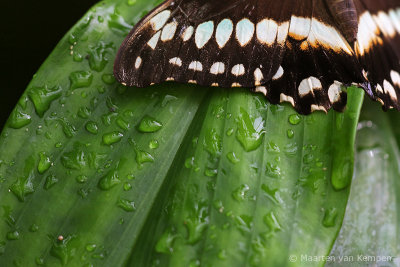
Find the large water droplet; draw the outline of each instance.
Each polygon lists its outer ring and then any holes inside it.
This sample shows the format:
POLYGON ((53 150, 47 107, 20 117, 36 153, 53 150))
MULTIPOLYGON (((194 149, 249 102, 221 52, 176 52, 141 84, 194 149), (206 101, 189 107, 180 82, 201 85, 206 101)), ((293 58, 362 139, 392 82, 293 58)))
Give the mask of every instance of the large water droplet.
POLYGON ((17 108, 12 112, 9 123, 10 128, 19 129, 27 125, 31 122, 31 116, 28 114, 24 113, 17 108))
POLYGON ((91 69, 96 71, 99 72, 103 70, 107 64, 109 60, 107 57, 107 53, 114 50, 112 50, 113 46, 112 44, 104 44, 106 43, 100 41, 95 45, 97 46, 90 46, 89 48, 88 55, 89 65, 91 69))
POLYGON ((39 152, 40 158, 38 165, 38 171, 41 175, 42 174, 50 168, 51 164, 51 162, 50 157, 47 156, 45 152, 41 152, 40 154, 39 152))
POLYGON ((114 132, 104 134, 102 139, 104 144, 109 145, 111 145, 120 141, 123 137, 124 136, 123 133, 116 131, 112 131, 114 132))
POLYGON ((117 171, 115 170, 110 170, 105 176, 100 179, 98 185, 100 189, 104 190, 108 190, 120 183, 122 181, 119 179, 119 175, 117 171))
POLYGON ((49 88, 46 86, 44 87, 34 87, 29 89, 28 94, 34 105, 35 109, 37 113, 40 117, 43 117, 44 113, 49 109, 50 105, 52 102, 60 97, 62 93, 62 89, 61 87, 57 87, 49 88))
POLYGON ((142 163, 150 162, 154 162, 154 157, 149 153, 148 152, 137 149, 135 150, 136 154, 136 161, 140 167, 144 164, 142 163))
POLYGON ((253 120, 246 111, 242 108, 240 108, 240 113, 237 121, 238 123, 238 128, 236 133, 236 137, 243 147, 247 152, 252 151, 258 148, 261 144, 263 140, 264 132, 264 121, 262 117, 259 117, 253 120))
POLYGON ((155 250, 160 253, 167 254, 171 254, 173 251, 173 243, 176 237, 170 230, 168 230, 164 232, 158 241, 156 245, 155 250))
POLYGON ((23 202, 25 200, 25 196, 34 192, 34 187, 33 183, 34 177, 33 173, 31 173, 26 177, 21 177, 17 178, 15 182, 10 186, 10 189, 19 200, 23 202))
POLYGON ((221 138, 215 129, 211 129, 211 130, 206 132, 206 134, 204 138, 204 146, 207 151, 214 157, 218 156, 221 152, 222 148, 222 142, 221 138))
POLYGON ((147 115, 143 117, 137 128, 140 132, 147 133, 152 133, 157 131, 161 129, 162 127, 162 123, 151 117, 147 115))
POLYGON ((227 155, 228 160, 232 163, 235 164, 239 162, 240 162, 240 161, 239 157, 238 159, 235 153, 233 152, 229 152, 227 155))
POLYGON ((85 128, 89 133, 96 134, 98 133, 98 126, 96 122, 92 121, 88 121, 85 126, 85 128))
POLYGON ((61 157, 61 161, 64 167, 68 169, 80 170, 86 166, 87 166, 87 157, 84 151, 81 147, 81 145, 77 144, 72 151, 68 152, 65 152, 61 157))
POLYGON ((93 78, 93 76, 91 72, 89 71, 78 71, 71 73, 69 77, 71 84, 70 89, 72 90, 80 88, 85 88, 90 86, 92 82, 93 78))
POLYGON ((248 198, 248 192, 250 189, 248 185, 244 184, 240 186, 240 187, 233 191, 232 196, 235 200, 240 201, 242 201, 248 198))
POLYGON ((302 119, 300 115, 298 114, 294 114, 290 115, 288 119, 290 124, 295 125, 296 125, 300 123, 302 119))

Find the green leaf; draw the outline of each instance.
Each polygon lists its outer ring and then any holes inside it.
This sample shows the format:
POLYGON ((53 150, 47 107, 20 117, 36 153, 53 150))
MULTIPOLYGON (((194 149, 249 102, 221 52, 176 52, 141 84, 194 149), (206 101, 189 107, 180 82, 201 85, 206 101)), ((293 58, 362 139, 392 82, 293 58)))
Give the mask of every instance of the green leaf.
POLYGON ((387 266, 397 266, 399 262, 398 257, 400 253, 400 239, 398 234, 400 219, 399 213, 400 201, 400 183, 399 179, 400 173, 399 164, 400 160, 399 147, 396 140, 399 136, 394 128, 398 128, 398 124, 393 121, 399 118, 398 112, 392 112, 384 113, 376 103, 365 103, 358 128, 356 147, 356 166, 346 214, 340 234, 331 253, 335 261, 330 262, 327 266, 364 266, 368 265, 387 266))
POLYGON ((161 266, 196 266, 197 262, 205 266, 319 266, 323 263, 290 262, 290 255, 298 257, 302 254, 327 255, 340 228, 347 200, 351 178, 354 138, 363 92, 354 88, 349 89, 349 104, 346 113, 317 113, 306 117, 296 114, 290 106, 268 104, 262 96, 243 90, 227 90, 169 83, 142 89, 119 86, 112 77, 112 63, 118 47, 134 22, 156 5, 157 1, 141 0, 133 1, 112 0, 102 2, 91 9, 61 41, 37 73, 9 119, 0 137, 0 199, 5 220, 0 222, 0 262, 6 266, 31 266, 36 263, 48 266, 91 266, 150 266, 157 263, 161 266))

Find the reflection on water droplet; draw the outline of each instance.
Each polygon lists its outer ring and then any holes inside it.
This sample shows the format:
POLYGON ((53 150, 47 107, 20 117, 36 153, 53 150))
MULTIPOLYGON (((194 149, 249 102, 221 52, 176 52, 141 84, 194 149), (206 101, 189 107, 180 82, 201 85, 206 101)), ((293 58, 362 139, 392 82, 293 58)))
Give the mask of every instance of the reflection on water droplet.
POLYGON ((239 157, 238 159, 235 153, 233 152, 229 152, 227 155, 228 160, 232 163, 235 164, 239 163, 240 161, 239 157))
POLYGON ((12 112, 9 122, 9 127, 16 129, 19 129, 27 125, 31 122, 31 116, 28 114, 24 113, 17 108, 12 112))
POLYGON ((128 212, 132 212, 136 210, 134 201, 131 201, 126 199, 120 198, 117 203, 117 206, 121 208, 125 211, 128 212))
POLYGON ((44 186, 44 189, 47 190, 54 186, 58 181, 58 179, 54 176, 56 175, 51 174, 52 175, 48 175, 46 178, 44 186))
POLYGON ((47 156, 45 152, 41 152, 39 153, 40 159, 38 165, 38 171, 41 175, 42 174, 50 168, 51 164, 50 158, 47 156))
POLYGON ((20 235, 18 231, 16 229, 15 231, 11 231, 6 234, 6 238, 9 240, 18 240, 20 237, 20 235))
POLYGON ((89 71, 77 71, 72 73, 71 73, 69 77, 71 85, 70 84, 70 89, 72 90, 80 88, 85 88, 90 86, 92 82, 93 78, 93 76, 91 72, 89 71))
POLYGON ((114 143, 120 142, 124 135, 123 134, 123 133, 116 131, 115 131, 108 133, 104 134, 102 139, 104 144, 109 145, 116 144, 114 143))
POLYGON ((62 88, 58 86, 51 88, 49 88, 46 86, 42 87, 34 87, 29 89, 28 92, 29 97, 32 101, 34 105, 35 109, 37 113, 40 117, 43 117, 44 113, 48 110, 52 102, 57 99, 62 95, 62 88))

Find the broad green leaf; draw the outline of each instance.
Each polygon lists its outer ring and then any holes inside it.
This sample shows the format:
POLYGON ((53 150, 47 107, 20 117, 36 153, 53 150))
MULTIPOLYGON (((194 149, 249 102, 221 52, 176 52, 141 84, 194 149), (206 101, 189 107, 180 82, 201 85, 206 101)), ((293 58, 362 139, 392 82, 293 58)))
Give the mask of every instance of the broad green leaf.
POLYGON ((146 0, 112 0, 99 3, 65 36, 37 73, 11 115, 0 137, 0 200, 3 218, 0 224, 0 266, 28 266, 44 264, 48 266, 152 266, 186 266, 200 263, 204 266, 319 266, 323 263, 290 262, 290 256, 313 255, 327 255, 340 228, 347 200, 353 165, 353 146, 359 111, 363 95, 361 90, 350 88, 348 110, 344 113, 317 113, 306 117, 296 114, 290 106, 270 105, 261 97, 243 90, 226 90, 168 83, 143 89, 127 88, 117 84, 112 75, 112 64, 117 48, 134 23, 159 2, 146 0))
POLYGON ((397 112, 384 113, 376 104, 366 104, 363 108, 357 134, 356 151, 356 166, 346 214, 340 234, 331 253, 332 261, 326 266, 376 266, 398 266, 399 262, 398 255, 400 255, 400 237, 399 233, 400 213, 400 183, 399 179, 400 173, 399 165, 400 159, 399 148, 393 128, 399 127, 394 120, 398 116, 397 112))

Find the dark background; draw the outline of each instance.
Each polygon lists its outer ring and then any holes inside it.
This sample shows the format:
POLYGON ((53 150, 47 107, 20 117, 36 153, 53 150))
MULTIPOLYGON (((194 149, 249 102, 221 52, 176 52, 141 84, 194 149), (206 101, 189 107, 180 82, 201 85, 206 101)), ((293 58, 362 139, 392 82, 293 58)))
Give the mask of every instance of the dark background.
POLYGON ((65 34, 86 12, 91 6, 98 2, 98 0, 70 0, 66 1, 48 0, 34 0, 14 1, 2 0, 0 6, 1 13, 0 18, 0 126, 0 131, 15 105, 35 73, 59 41, 65 34))

